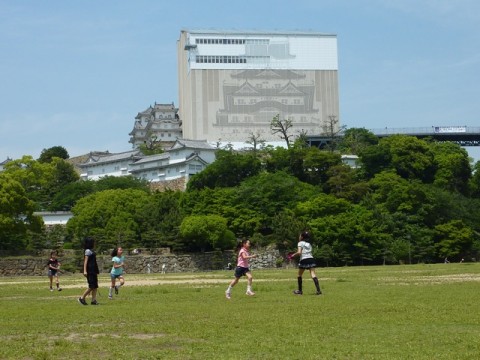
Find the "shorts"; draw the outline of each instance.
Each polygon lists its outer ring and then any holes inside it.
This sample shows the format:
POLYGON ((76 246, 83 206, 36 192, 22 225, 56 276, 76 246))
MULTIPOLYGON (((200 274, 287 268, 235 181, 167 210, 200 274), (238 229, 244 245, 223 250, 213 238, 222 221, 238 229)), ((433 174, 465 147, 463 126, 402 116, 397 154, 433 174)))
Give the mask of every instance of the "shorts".
POLYGON ((121 277, 123 277, 123 274, 120 274, 118 275, 110 273, 111 279, 111 280, 115 280, 121 277))
POLYGON ((298 268, 303 269, 309 269, 314 268, 318 265, 316 265, 316 260, 313 258, 309 258, 301 260, 300 261, 298 264, 298 268))
POLYGON ((50 268, 48 271, 48 276, 50 277, 55 276, 57 275, 57 271, 56 270, 52 270, 50 268))
POLYGON ((249 268, 248 268, 237 266, 235 269, 235 270, 234 274, 236 278, 239 278, 246 275, 246 273, 250 272, 249 268))
POLYGON ((98 275, 96 274, 87 274, 87 276, 88 288, 92 289, 96 289, 99 287, 98 284, 98 275))

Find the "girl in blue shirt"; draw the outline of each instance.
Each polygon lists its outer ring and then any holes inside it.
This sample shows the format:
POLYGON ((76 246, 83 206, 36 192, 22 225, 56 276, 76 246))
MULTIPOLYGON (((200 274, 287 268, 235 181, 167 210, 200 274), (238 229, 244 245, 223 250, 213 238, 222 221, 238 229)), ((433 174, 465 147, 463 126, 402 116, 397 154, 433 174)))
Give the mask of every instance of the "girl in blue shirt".
POLYGON ((124 270, 124 263, 123 248, 119 247, 113 250, 111 254, 112 258, 113 265, 110 273, 111 277, 111 285, 109 291, 109 300, 113 299, 113 290, 118 295, 119 288, 124 285, 125 281, 123 276, 124 270), (117 278, 119 281, 119 285, 116 285, 117 278))

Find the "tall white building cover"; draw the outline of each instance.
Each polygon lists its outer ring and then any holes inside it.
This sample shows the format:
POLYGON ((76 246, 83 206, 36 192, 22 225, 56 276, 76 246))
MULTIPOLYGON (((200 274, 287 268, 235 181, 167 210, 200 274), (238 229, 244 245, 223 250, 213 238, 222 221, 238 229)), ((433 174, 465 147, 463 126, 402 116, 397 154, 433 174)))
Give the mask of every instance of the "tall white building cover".
POLYGON ((289 119, 293 122, 292 134, 306 133, 308 135, 317 135, 325 132, 325 126, 332 116, 339 120, 337 35, 312 32, 266 32, 244 31, 183 30, 177 43, 178 59, 179 93, 179 113, 185 138, 213 141, 244 142, 252 135, 258 136, 267 141, 279 141, 278 135, 273 135, 270 128, 271 121, 276 115, 280 115, 280 120, 289 119))

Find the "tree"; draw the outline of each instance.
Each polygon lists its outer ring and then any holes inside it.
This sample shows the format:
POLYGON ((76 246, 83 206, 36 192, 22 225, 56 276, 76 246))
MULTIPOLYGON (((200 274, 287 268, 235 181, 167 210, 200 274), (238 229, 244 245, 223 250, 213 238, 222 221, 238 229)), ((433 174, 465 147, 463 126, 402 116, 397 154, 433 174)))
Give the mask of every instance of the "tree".
POLYGON ((255 156, 256 154, 258 149, 263 148, 266 142, 264 139, 263 140, 260 133, 258 131, 255 135, 252 131, 246 141, 247 144, 249 144, 253 146, 253 152, 255 156))
POLYGON ((377 145, 367 146, 361 149, 359 153, 359 158, 362 166, 360 171, 363 173, 365 178, 372 178, 374 175, 390 168, 392 159, 392 157, 388 147, 383 145, 381 142, 377 145))
POLYGON ((275 215, 288 208, 293 208, 298 201, 305 201, 314 195, 317 191, 314 186, 301 182, 296 178, 284 172, 278 172, 274 173, 261 173, 242 182, 239 187, 235 189, 236 196, 233 201, 244 209, 248 209, 252 211, 260 221, 259 227, 255 230, 263 233, 267 232, 271 232, 273 219, 275 215))
POLYGON ((455 191, 467 195, 469 190, 468 186, 472 171, 469 160, 467 151, 459 146, 461 145, 448 142, 442 143, 432 143, 430 146, 433 152, 436 166, 436 171, 434 179, 434 184, 444 189, 451 191, 455 191))
POLYGON ((140 144, 139 149, 144 155, 149 155, 160 154, 164 152, 162 145, 162 141, 158 140, 158 136, 150 131, 148 131, 146 136, 147 140, 145 140, 143 144, 140 144))
POLYGON ((116 189, 97 192, 80 199, 72 209, 73 216, 67 224, 67 229, 77 240, 82 239, 86 236, 95 236, 97 249, 102 250, 107 250, 114 246, 118 246, 129 247, 138 243, 140 238, 139 225, 142 220, 143 210, 149 200, 149 196, 145 191, 136 189, 116 189))
POLYGON ((474 232, 460 220, 452 220, 447 223, 438 225, 435 227, 434 240, 436 249, 440 258, 448 257, 460 259, 461 258, 461 254, 468 253, 471 249, 474 232))
MULTIPOLYGON (((272 173, 279 171, 283 171, 293 175, 292 166, 292 158, 290 149, 288 149, 281 147, 271 148, 273 147, 267 147, 263 161, 264 161, 264 166, 266 171, 272 173)), ((302 162, 303 164, 303 157, 302 162)))
POLYGON ((342 163, 338 165, 332 166, 328 169, 327 173, 328 179, 325 188, 326 192, 334 195, 337 197, 346 199, 353 202, 360 202, 368 192, 368 184, 364 181, 358 178, 358 171, 342 163))
POLYGON ((360 205, 355 205, 349 211, 340 213, 339 214, 313 218, 308 222, 308 226, 312 231, 316 240, 316 245, 322 246, 326 244, 332 247, 337 263, 353 263, 362 265, 366 263, 383 263, 383 256, 386 245, 392 238, 385 225, 377 217, 374 211, 368 209, 360 205))
POLYGON ((368 130, 364 128, 351 128, 344 131, 342 139, 339 144, 339 149, 342 153, 346 154, 350 154, 359 155, 366 147, 378 144, 378 139, 373 133, 368 130))
POLYGON ((310 147, 312 148, 308 148, 303 159, 303 171, 305 175, 305 181, 311 184, 320 185, 325 186, 328 180, 328 174, 330 168, 342 164, 341 159, 341 155, 337 153, 321 150, 315 147, 310 147))
POLYGON ((436 168, 434 161, 434 156, 428 143, 413 136, 399 135, 395 135, 380 140, 380 143, 388 148, 391 155, 391 168, 395 169, 400 176, 406 179, 418 179, 423 182, 430 183, 433 181, 436 168))
POLYGON ((29 239, 29 235, 40 236, 43 226, 41 218, 33 215, 34 209, 34 204, 27 196, 25 190, 18 181, 15 180, 11 175, 4 173, 0 173, 0 250, 23 250, 30 247, 29 239))
POLYGON ((141 179, 131 176, 119 176, 121 177, 113 176, 106 176, 96 181, 96 191, 100 191, 116 189, 136 189, 148 192, 150 191, 149 184, 147 180, 141 179))
POLYGON ((79 176, 75 170, 72 164, 62 159, 58 158, 53 158, 50 164, 53 167, 51 177, 47 179, 47 182, 45 186, 45 191, 47 194, 48 198, 47 202, 50 204, 52 200, 58 192, 62 191, 64 187, 79 180, 79 176))
POLYGON ((417 137, 402 135, 395 135, 380 139, 378 145, 369 146, 362 150, 359 155, 362 165, 362 170, 368 178, 384 170, 393 169, 402 177, 406 179, 418 179, 425 183, 429 183, 433 182, 436 169, 436 165, 434 159, 434 154, 429 145, 426 141, 415 138, 417 137))
POLYGON ((56 224, 44 230, 45 238, 42 248, 55 249, 63 249, 64 244, 67 236, 66 230, 64 225, 56 224))
POLYGON ((192 176, 187 185, 187 191, 196 189, 222 187, 233 187, 238 185, 244 180, 259 173, 261 169, 261 164, 258 158, 249 153, 243 154, 236 153, 231 151, 219 150, 216 155, 216 160, 210 164, 201 172, 192 176))
POLYGON ((310 221, 311 219, 320 218, 327 216, 336 215, 347 211, 352 208, 352 204, 344 199, 339 199, 332 195, 328 195, 323 193, 319 193, 305 201, 298 202, 295 208, 295 212, 297 216, 301 217, 306 222, 310 221))
POLYGON ((313 254, 315 258, 319 259, 325 262, 326 266, 328 267, 330 262, 331 262, 334 257, 334 252, 332 248, 329 244, 324 244, 319 247, 314 248, 313 254))
POLYGON ((67 184, 54 195, 49 206, 49 211, 68 211, 75 205, 77 201, 86 196, 96 191, 96 182, 89 180, 84 181, 78 181, 67 184))
POLYGON ((140 242, 141 246, 150 248, 165 247, 170 247, 176 250, 182 250, 185 248, 183 243, 178 240, 179 227, 184 217, 180 205, 180 199, 183 193, 179 191, 165 191, 163 192, 156 192, 151 195, 141 211, 140 218, 139 229, 141 236, 140 242))
POLYGON ((298 241, 298 235, 302 230, 306 228, 306 223, 299 217, 295 214, 293 210, 287 208, 278 214, 275 215, 272 221, 273 232, 271 237, 273 242, 277 244, 277 246, 280 250, 285 249, 292 249, 296 248, 298 241))
POLYGON ((480 198, 480 161, 477 161, 474 165, 472 170, 473 174, 469 182, 469 187, 471 196, 475 198, 480 198))
POLYGON ((30 156, 25 156, 20 159, 15 160, 10 162, 5 165, 5 173, 9 174, 21 184, 25 190, 28 198, 34 201, 37 210, 45 210, 49 208, 52 198, 66 185, 79 179, 78 175, 71 164, 61 158, 53 157, 50 162, 43 163, 35 160, 30 156))
POLYGON ((200 215, 217 214, 227 219, 229 229, 240 237, 252 235, 260 226, 263 218, 258 213, 243 201, 238 201, 238 188, 218 188, 212 189, 208 188, 197 190, 187 191, 181 195, 180 205, 182 216, 195 215, 200 215))
POLYGON ((190 250, 200 250, 202 251, 218 249, 222 250, 232 248, 235 243, 235 236, 228 228, 226 219, 218 215, 196 215, 186 217, 182 222, 180 226, 180 235, 188 241, 190 250))
POLYGON ((65 160, 69 158, 69 156, 68 152, 64 147, 60 146, 55 146, 47 149, 43 149, 38 160, 39 162, 44 163, 48 163, 52 162, 53 158, 58 158, 63 159, 65 160))
POLYGON ((272 120, 270 124, 270 128, 272 132, 273 135, 278 134, 280 135, 280 139, 285 140, 287 148, 290 148, 290 139, 294 136, 291 134, 289 134, 289 130, 293 127, 293 123, 292 120, 288 119, 280 120, 280 116, 278 113, 272 120))
POLYGON ((323 132, 322 134, 326 136, 329 140, 327 144, 328 149, 333 152, 337 148, 337 144, 341 141, 338 135, 342 133, 345 130, 346 126, 338 126, 340 120, 334 115, 329 115, 327 120, 322 127, 323 132))

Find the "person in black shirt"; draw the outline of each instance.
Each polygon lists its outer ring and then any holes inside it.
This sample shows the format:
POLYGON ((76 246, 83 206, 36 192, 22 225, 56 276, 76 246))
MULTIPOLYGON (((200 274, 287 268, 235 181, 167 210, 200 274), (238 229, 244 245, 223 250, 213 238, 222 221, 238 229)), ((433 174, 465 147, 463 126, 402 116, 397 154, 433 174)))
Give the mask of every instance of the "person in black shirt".
POLYGON ((98 265, 96 259, 96 255, 93 250, 94 246, 94 239, 88 236, 85 240, 84 245, 85 252, 84 253, 83 274, 87 279, 88 284, 88 288, 78 300, 79 303, 83 305, 87 305, 86 298, 90 293, 92 298, 91 305, 98 305, 96 298, 98 286, 98 278, 99 270, 98 265))

